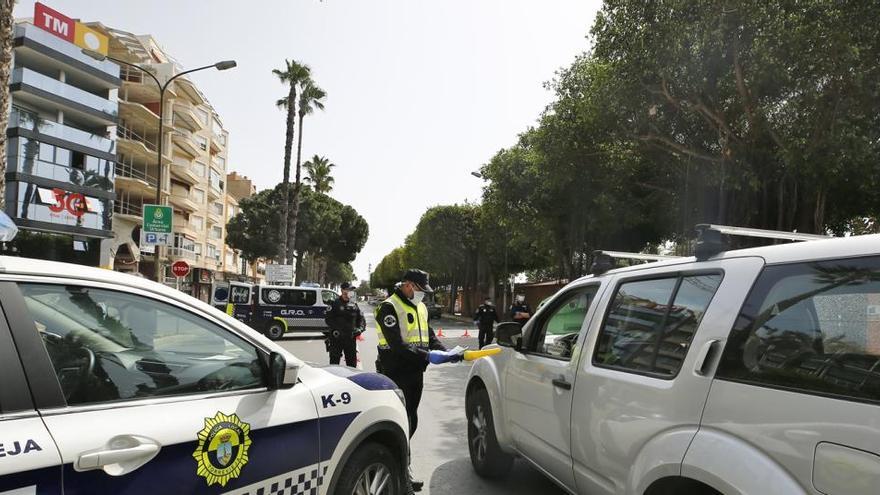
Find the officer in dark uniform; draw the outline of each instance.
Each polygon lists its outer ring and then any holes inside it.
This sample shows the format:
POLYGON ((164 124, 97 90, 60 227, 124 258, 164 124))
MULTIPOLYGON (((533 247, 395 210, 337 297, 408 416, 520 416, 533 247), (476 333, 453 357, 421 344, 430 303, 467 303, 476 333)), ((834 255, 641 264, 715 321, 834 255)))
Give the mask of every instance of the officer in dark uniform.
POLYGON ((511 305, 509 313, 512 321, 519 323, 523 327, 531 317, 532 311, 529 305, 525 301, 525 296, 521 294, 516 296, 514 303, 511 305))
POLYGON ((357 352, 355 338, 365 329, 365 319, 356 302, 356 294, 349 283, 345 281, 342 285, 341 296, 331 303, 325 317, 325 322, 330 330, 326 340, 326 344, 330 359, 330 364, 339 364, 344 353, 346 365, 352 367, 357 366, 357 352))
MULTIPOLYGON (((396 285, 389 297, 378 306, 375 313, 379 340, 377 370, 387 376, 396 383, 404 394, 410 427, 410 438, 416 430, 418 421, 417 413, 423 389, 423 375, 429 363, 438 364, 446 362, 458 362, 462 355, 448 352, 429 325, 427 308, 422 301, 425 291, 432 291, 429 282, 429 275, 422 270, 410 269, 402 277, 401 282, 396 285)), ((413 491, 419 491, 424 483, 412 480, 410 473, 410 480, 413 491)))
POLYGON ((494 336, 494 323, 499 322, 499 316, 490 298, 486 297, 482 305, 478 307, 474 315, 474 324, 479 328, 478 337, 478 344, 480 348, 492 343, 494 336))

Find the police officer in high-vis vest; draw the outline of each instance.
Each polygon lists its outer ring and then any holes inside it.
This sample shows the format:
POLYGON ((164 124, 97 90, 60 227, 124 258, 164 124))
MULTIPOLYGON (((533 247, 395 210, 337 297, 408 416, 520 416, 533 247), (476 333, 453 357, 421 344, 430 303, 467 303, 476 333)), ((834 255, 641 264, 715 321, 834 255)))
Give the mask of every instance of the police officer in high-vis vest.
MULTIPOLYGON (((410 427, 410 438, 416 430, 418 421, 417 412, 423 389, 423 375, 429 363, 437 364, 460 361, 461 354, 450 353, 436 337, 428 322, 428 311, 422 300, 426 291, 431 291, 428 273, 417 269, 410 269, 405 273, 388 298, 378 306, 375 312, 379 339, 377 370, 392 379, 404 394, 410 427)), ((411 480, 413 491, 419 491, 424 483, 411 480)))

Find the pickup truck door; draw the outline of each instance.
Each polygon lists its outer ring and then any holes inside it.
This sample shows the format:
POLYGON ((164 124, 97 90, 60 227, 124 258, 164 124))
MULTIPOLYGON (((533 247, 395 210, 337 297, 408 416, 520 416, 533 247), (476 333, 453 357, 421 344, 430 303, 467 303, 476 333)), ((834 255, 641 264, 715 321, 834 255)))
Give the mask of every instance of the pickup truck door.
POLYGON ((570 288, 556 297, 527 325, 521 350, 511 357, 507 367, 505 389, 505 406, 510 423, 511 433, 520 453, 561 484, 573 490, 574 482, 571 459, 570 428, 571 404, 582 331, 592 315, 595 297, 600 287, 597 283, 570 288))

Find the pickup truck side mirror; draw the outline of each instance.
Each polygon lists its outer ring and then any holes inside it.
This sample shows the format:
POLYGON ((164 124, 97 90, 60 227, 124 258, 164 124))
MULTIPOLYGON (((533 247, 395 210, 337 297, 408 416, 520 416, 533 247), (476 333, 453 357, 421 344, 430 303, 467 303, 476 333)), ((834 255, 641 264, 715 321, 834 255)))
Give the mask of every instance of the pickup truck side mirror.
POLYGON ((522 335, 522 328, 519 323, 513 322, 505 322, 498 325, 496 329, 497 337, 497 341, 500 346, 509 347, 514 347, 517 351, 521 347, 522 335))
POLYGON ((287 389, 292 387, 296 384, 298 377, 299 366, 294 364, 288 364, 285 359, 280 353, 272 352, 269 357, 270 367, 270 372, 268 388, 271 390, 283 389, 287 389))

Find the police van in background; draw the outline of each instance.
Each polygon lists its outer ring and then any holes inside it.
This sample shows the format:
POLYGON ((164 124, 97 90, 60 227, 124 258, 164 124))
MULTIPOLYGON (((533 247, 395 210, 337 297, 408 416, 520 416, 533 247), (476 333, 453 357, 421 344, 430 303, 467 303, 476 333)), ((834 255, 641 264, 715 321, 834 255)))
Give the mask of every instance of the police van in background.
POLYGON ((342 367, 312 367, 237 320, 196 299, 161 284, 117 272, 78 265, 0 256, 0 494, 138 494, 142 493, 231 494, 357 494, 363 486, 384 488, 376 493, 399 495, 407 490, 408 422, 401 392, 386 377, 342 367))
POLYGON ((332 290, 312 286, 254 285, 245 282, 215 282, 212 292, 212 305, 261 332, 273 340, 279 339, 288 331, 324 332, 328 331, 324 318, 329 305, 340 296, 332 290))

